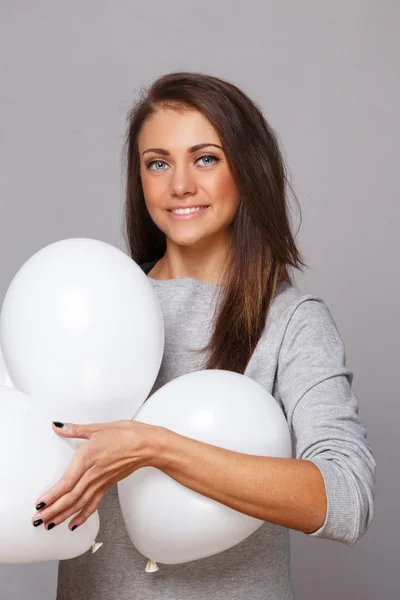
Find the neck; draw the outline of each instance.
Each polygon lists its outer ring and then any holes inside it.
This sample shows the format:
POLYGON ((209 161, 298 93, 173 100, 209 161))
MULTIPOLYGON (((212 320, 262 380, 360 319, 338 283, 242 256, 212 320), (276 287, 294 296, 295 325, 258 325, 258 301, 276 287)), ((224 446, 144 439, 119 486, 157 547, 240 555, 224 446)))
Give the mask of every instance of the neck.
POLYGON ((201 255, 201 259, 197 256, 183 256, 180 254, 171 253, 167 250, 165 254, 156 264, 151 271, 151 277, 161 280, 164 279, 191 278, 207 283, 214 284, 218 284, 223 283, 223 268, 226 255, 226 251, 217 253, 201 255))

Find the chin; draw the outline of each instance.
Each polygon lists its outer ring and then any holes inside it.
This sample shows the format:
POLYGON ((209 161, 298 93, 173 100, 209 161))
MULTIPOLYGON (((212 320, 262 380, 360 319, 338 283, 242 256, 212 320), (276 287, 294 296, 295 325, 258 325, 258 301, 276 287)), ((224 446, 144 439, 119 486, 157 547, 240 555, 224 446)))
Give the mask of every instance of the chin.
POLYGON ((178 238, 170 237, 170 239, 174 244, 185 247, 188 247, 196 245, 198 243, 202 243, 204 240, 206 236, 202 237, 186 238, 178 238))
POLYGON ((170 232, 166 235, 173 243, 182 246, 193 246, 197 244, 202 244, 208 238, 213 234, 213 232, 203 231, 199 231, 185 232, 181 231, 180 235, 176 235, 176 232, 170 232))

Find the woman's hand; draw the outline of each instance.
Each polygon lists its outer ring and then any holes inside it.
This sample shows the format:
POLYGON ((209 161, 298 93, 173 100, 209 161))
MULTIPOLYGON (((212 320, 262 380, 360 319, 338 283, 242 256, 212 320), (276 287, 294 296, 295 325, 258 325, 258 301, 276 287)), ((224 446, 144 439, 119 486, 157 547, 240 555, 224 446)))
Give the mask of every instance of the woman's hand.
POLYGON ((78 448, 68 468, 61 479, 51 488, 37 499, 36 506, 37 511, 32 520, 35 527, 44 523, 45 529, 50 529, 64 521, 72 515, 78 513, 68 526, 71 530, 82 524, 95 512, 105 493, 109 489, 117 482, 123 479, 141 467, 150 465, 155 454, 155 444, 157 428, 137 421, 123 420, 107 423, 84 425, 53 423, 53 429, 58 435, 68 438, 81 438, 89 440, 78 448))

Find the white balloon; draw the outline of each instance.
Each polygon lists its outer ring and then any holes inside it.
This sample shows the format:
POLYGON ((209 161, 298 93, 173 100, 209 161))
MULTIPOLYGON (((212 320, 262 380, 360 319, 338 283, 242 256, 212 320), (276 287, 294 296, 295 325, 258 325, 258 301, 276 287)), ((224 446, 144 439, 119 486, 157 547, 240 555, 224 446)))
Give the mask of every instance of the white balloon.
MULTIPOLYGON (((260 384, 244 375, 224 370, 204 370, 186 374, 171 381, 155 392, 140 409, 135 420, 167 428, 187 437, 217 446, 243 453, 262 456, 291 457, 291 438, 285 417, 277 401, 260 384)), ((132 543, 147 559, 166 564, 177 564, 192 561, 219 553, 241 542, 260 527, 263 521, 241 513, 185 487, 159 470, 151 467, 144 467, 118 483, 119 502, 126 527, 132 543)))
POLYGON ((92 547, 99 530, 99 517, 97 511, 90 516, 86 522, 73 532, 67 528, 73 516, 50 530, 45 530, 43 524, 35 528, 32 524, 32 518, 36 511, 35 506, 38 497, 58 481, 66 470, 76 450, 70 440, 61 438, 52 430, 50 418, 39 409, 35 401, 19 391, 5 387, 0 387, 0 512, 1 516, 0 537, 0 563, 23 563, 72 558, 82 554, 92 547))
POLYGON ((3 386, 14 387, 8 372, 7 366, 6 366, 2 351, 0 346, 0 386, 3 386))
POLYGON ((127 255, 113 246, 98 240, 78 238, 62 240, 45 247, 30 258, 16 274, 5 295, 0 318, 0 340, 11 377, 16 387, 49 408, 54 420, 81 423, 103 422, 121 419, 131 419, 149 394, 159 371, 164 349, 164 323, 159 301, 150 282, 140 267, 127 255))

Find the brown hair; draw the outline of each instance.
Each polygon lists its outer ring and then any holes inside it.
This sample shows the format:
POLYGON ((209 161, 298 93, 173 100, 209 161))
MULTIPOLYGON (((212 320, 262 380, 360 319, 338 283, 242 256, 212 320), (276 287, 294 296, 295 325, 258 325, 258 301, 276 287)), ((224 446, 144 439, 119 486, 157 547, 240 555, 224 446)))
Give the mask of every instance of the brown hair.
POLYGON ((124 150, 127 161, 125 228, 131 257, 139 264, 161 258, 166 250, 166 235, 153 223, 146 206, 141 183, 138 138, 142 125, 159 108, 165 106, 178 110, 196 109, 207 118, 218 134, 239 193, 239 206, 232 224, 232 249, 224 271, 226 284, 221 289, 221 300, 210 341, 200 352, 210 352, 204 369, 225 369, 243 374, 264 329, 268 311, 280 284, 286 282, 294 284, 287 268, 292 267, 301 270, 306 267, 291 231, 288 214, 286 188, 289 184, 284 161, 274 132, 264 118, 259 107, 236 86, 220 78, 204 74, 187 72, 173 72, 160 77, 145 91, 141 90, 140 97, 130 110, 124 150))

